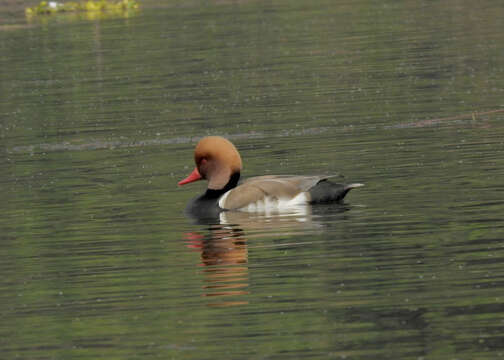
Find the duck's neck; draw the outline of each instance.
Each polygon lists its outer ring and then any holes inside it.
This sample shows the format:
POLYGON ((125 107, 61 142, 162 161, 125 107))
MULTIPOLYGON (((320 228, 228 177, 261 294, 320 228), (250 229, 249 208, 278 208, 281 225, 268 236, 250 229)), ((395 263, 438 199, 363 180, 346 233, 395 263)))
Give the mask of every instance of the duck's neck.
POLYGON ((221 189, 207 189, 207 190, 204 195, 207 198, 218 198, 228 191, 236 187, 240 178, 240 172, 237 172, 232 174, 229 180, 225 186, 221 189))

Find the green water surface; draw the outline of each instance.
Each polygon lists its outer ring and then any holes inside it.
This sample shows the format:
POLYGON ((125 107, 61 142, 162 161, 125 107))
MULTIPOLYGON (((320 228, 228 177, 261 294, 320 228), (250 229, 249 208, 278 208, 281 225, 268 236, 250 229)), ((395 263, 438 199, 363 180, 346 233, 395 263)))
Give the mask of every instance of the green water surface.
POLYGON ((495 359, 504 356, 504 9, 503 1, 322 1, 236 1, 146 2, 138 13, 101 16, 69 15, 27 20, 21 14, 16 25, 0 29, 0 359, 495 359), (204 190, 205 183, 176 187, 193 168, 193 148, 200 137, 211 134, 228 136, 242 153, 244 177, 267 174, 345 174, 345 181, 367 184, 349 194, 344 204, 319 206, 303 214, 272 216, 233 214, 215 224, 197 225, 182 214, 187 201, 204 190))

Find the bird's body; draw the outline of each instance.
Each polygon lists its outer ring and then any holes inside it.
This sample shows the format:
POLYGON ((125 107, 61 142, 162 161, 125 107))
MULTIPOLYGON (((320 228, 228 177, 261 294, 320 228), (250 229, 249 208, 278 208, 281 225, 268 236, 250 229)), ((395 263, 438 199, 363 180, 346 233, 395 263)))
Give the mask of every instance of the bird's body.
POLYGON ((218 216, 220 212, 229 210, 255 212, 288 211, 294 207, 320 203, 336 202, 341 201, 350 190, 363 184, 340 184, 330 181, 328 176, 267 175, 249 178, 239 185, 240 172, 242 167, 240 155, 232 143, 222 137, 211 136, 202 139, 198 144, 195 151, 195 157, 196 167, 190 176, 178 183, 181 185, 201 179, 207 179, 209 183, 207 191, 202 195, 192 200, 188 205, 186 211, 197 218, 214 217, 218 216))

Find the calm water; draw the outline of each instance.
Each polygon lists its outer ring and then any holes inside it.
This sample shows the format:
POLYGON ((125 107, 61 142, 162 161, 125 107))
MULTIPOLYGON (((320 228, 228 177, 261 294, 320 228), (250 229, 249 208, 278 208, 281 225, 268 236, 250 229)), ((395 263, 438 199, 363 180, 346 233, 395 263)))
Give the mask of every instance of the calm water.
POLYGON ((0 196, 0 358, 29 359, 493 359, 504 356, 504 3, 490 2, 370 1, 209 2, 157 7, 151 1, 137 14, 65 17, 27 22, 0 30, 0 196), (367 184, 349 194, 344 205, 314 207, 309 214, 269 217, 232 213, 220 224, 195 225, 181 212, 188 200, 205 189, 203 183, 178 188, 175 184, 192 170, 192 152, 197 138, 209 134, 227 135, 240 149, 245 165, 243 175, 341 173, 349 181, 367 184))

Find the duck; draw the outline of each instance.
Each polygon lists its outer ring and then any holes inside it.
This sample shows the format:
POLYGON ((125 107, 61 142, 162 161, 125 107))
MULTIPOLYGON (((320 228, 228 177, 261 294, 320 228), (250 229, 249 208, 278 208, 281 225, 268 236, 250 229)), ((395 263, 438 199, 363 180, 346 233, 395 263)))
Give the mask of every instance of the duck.
POLYGON ((208 136, 201 139, 196 146, 194 153, 195 168, 186 178, 178 182, 179 187, 200 180, 208 180, 207 190, 189 202, 185 211, 189 216, 199 219, 210 218, 216 218, 224 211, 237 211, 253 213, 272 211, 288 211, 294 207, 323 203, 341 202, 350 190, 362 186, 361 183, 344 184, 336 183, 330 180, 331 176, 270 175, 266 175, 249 178, 240 183, 240 176, 242 169, 242 159, 235 145, 226 138, 219 136, 208 136))

